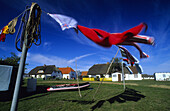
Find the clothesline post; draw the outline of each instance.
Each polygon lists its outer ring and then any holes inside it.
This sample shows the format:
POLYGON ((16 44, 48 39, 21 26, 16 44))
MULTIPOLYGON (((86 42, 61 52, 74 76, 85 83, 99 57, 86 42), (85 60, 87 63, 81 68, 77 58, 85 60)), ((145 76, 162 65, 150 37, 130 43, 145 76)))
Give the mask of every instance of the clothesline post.
POLYGON ((125 79, 124 74, 123 63, 123 59, 121 63, 122 65, 122 77, 124 89, 125 91, 125 79))
MULTIPOLYGON (((21 81, 23 74, 25 66, 26 57, 28 49, 25 44, 27 44, 27 39, 28 38, 24 37, 25 38, 22 50, 22 54, 20 60, 19 67, 17 75, 17 77, 15 85, 15 89, 13 94, 13 98, 11 107, 11 111, 16 111, 17 110, 18 102, 18 96, 21 84, 21 81)), ((27 36, 26 34, 25 36, 27 36)))
POLYGON ((82 97, 79 86, 79 80, 77 70, 77 59, 75 60, 76 66, 76 72, 77 80, 78 88, 79 96, 82 97))

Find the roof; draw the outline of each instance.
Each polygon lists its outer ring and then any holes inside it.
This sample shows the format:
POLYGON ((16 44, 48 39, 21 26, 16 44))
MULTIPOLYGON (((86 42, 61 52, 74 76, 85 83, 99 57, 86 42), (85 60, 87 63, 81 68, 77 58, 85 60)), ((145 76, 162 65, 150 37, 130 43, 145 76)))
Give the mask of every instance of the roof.
POLYGON ((88 75, 92 75, 101 74, 105 74, 109 65, 110 64, 96 64, 92 66, 89 70, 87 74, 88 75))
POLYGON ((59 69, 62 73, 63 74, 69 74, 72 70, 72 72, 76 72, 70 67, 67 67, 63 68, 59 68, 59 69))
POLYGON ((82 76, 87 76, 88 71, 82 71, 81 77, 82 76))
POLYGON ((29 72, 29 75, 33 75, 42 74, 52 74, 53 71, 61 71, 54 65, 45 65, 43 66, 38 66, 33 69, 29 72), (39 72, 40 71, 42 72, 39 72))
MULTIPOLYGON (((111 63, 106 63, 108 64, 96 64, 92 66, 89 70, 87 75, 91 75, 102 74, 106 74, 107 71, 110 64, 111 63)), ((120 72, 121 74, 122 70, 121 63, 114 63, 111 67, 111 71, 110 69, 109 74, 116 72, 120 72)), ((130 73, 125 67, 124 69, 124 73, 129 74, 130 73)))
POLYGON ((133 73, 134 74, 138 74, 138 72, 135 66, 129 66, 129 67, 133 73))

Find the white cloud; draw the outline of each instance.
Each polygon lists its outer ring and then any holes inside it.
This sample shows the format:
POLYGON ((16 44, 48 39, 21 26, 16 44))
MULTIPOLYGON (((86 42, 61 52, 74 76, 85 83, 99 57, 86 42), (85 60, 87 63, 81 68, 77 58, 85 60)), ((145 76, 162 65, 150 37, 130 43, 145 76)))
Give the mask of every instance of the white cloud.
POLYGON ((0 49, 4 51, 6 51, 7 50, 5 46, 0 46, 0 49))
POLYGON ((44 42, 43 46, 45 47, 51 44, 52 43, 46 42, 44 42))
POLYGON ((68 63, 72 63, 76 60, 78 60, 91 55, 94 55, 96 53, 90 53, 92 54, 87 54, 77 57, 74 58, 68 61, 68 63))
POLYGON ((41 64, 45 64, 49 65, 54 64, 58 66, 62 66, 69 63, 67 61, 66 59, 55 56, 48 56, 50 55, 45 56, 41 54, 29 54, 28 59, 28 61, 33 62, 39 64, 43 65, 41 64))
MULTIPOLYGON (((27 59, 27 63, 28 63, 30 64, 26 67, 28 67, 28 71, 29 71, 33 68, 37 66, 40 66, 44 64, 49 65, 56 65, 56 67, 65 67, 69 66, 73 68, 75 67, 75 64, 72 64, 76 61, 74 60, 79 60, 88 56, 94 55, 96 53, 87 54, 76 57, 72 59, 68 60, 67 59, 56 56, 47 55, 37 54, 28 53, 27 59)), ((89 64, 86 63, 88 62, 82 62, 82 64, 80 65, 78 65, 78 70, 88 70, 89 66, 90 68, 89 64)))

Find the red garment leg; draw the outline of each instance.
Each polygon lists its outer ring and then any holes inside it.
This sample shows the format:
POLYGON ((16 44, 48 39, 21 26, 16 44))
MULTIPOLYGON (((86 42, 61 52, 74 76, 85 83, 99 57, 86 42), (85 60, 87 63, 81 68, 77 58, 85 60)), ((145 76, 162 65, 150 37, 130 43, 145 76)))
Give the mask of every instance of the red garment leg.
POLYGON ((129 45, 133 46, 138 49, 138 50, 140 53, 140 58, 148 58, 150 56, 146 54, 140 49, 142 48, 138 47, 140 46, 133 42, 124 42, 117 45, 129 45))
POLYGON ((80 31, 88 38, 97 44, 100 45, 104 47, 111 47, 112 45, 111 43, 110 45, 107 37, 102 37, 105 35, 103 35, 105 31, 99 32, 101 31, 97 32, 97 30, 93 29, 95 30, 82 26, 79 25, 77 26, 80 31), (98 36, 99 34, 101 37, 101 38, 98 36))
MULTIPOLYGON (((140 33, 145 26, 147 30, 147 25, 144 23, 142 23, 140 24, 139 25, 128 30, 122 33, 124 35, 126 35, 128 33, 132 33, 134 36, 140 33)), ((146 31, 146 30, 145 29, 145 31, 146 31)))

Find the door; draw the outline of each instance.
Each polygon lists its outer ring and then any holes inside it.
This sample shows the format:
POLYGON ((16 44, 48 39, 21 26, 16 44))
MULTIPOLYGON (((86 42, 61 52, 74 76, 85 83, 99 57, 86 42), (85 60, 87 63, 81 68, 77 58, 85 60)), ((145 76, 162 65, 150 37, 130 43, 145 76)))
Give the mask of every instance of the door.
POLYGON ((121 82, 121 74, 118 74, 118 82, 121 82))

